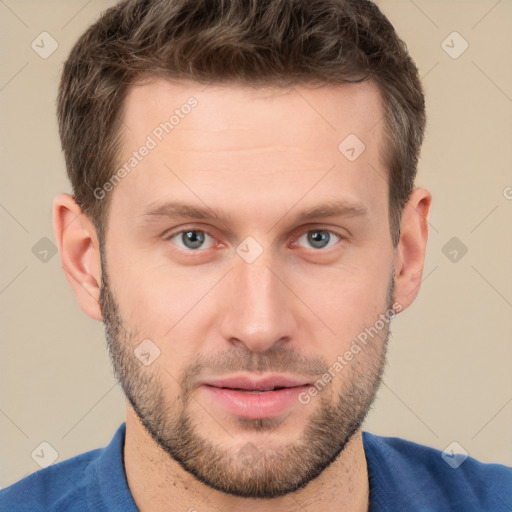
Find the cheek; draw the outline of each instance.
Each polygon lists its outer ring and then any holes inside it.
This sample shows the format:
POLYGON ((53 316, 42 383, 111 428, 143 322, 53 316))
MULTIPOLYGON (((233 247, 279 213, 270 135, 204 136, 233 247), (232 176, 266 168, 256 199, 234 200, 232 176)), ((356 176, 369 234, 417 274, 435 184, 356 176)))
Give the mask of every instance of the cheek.
POLYGON ((149 339, 156 344, 160 351, 156 366, 164 366, 166 371, 161 373, 161 377, 172 387, 179 376, 181 369, 197 357, 200 349, 199 344, 205 337, 205 328, 207 315, 205 298, 220 277, 212 269, 208 271, 190 267, 186 270, 178 268, 169 262, 152 264, 150 258, 123 257, 119 250, 115 267, 110 270, 109 274, 121 315, 127 327, 138 338, 132 340, 134 345, 145 339, 149 339))
POLYGON ((176 297, 179 293, 178 289, 172 285, 162 274, 163 270, 159 271, 148 266, 148 262, 134 256, 135 252, 117 245, 108 255, 108 271, 110 286, 118 303, 121 316, 131 332, 137 332, 137 336, 152 339, 158 338, 163 329, 168 330, 172 325, 173 315, 169 308, 177 302, 176 297))
POLYGON ((369 250, 359 250, 354 258, 346 258, 343 262, 331 267, 313 266, 305 267, 290 278, 296 284, 293 288, 299 298, 316 313, 320 319, 336 333, 336 339, 348 339, 366 326, 373 324, 380 313, 384 312, 387 308, 387 294, 392 272, 392 254, 369 250))

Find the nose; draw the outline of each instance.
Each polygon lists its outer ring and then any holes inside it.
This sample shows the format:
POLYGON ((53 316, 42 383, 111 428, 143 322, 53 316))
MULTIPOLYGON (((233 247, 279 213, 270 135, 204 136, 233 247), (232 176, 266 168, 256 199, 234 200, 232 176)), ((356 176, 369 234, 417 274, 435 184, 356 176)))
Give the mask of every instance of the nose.
POLYGON ((293 295, 287 287, 284 280, 273 267, 267 259, 262 256, 250 264, 240 260, 230 274, 226 298, 222 312, 223 317, 221 323, 223 336, 231 343, 237 345, 243 344, 250 350, 256 352, 263 352, 275 345, 285 343, 294 337, 295 323, 291 308, 293 307, 293 295))

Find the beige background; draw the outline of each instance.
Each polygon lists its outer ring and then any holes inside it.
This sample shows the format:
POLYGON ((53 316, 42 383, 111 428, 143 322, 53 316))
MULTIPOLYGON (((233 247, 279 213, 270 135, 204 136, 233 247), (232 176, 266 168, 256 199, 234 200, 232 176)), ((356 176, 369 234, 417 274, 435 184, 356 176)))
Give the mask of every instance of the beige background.
MULTIPOLYGON (((434 195, 430 234, 422 289, 414 305, 394 320, 388 367, 378 398, 364 429, 380 434, 399 436, 442 449, 455 440, 475 458, 512 465, 512 285, 512 122, 512 3, 508 0, 441 1, 383 0, 379 3, 407 44, 423 75, 430 119, 417 184, 429 188, 434 195), (443 39, 456 30, 470 46, 455 60, 441 48, 443 39), (469 249, 463 257, 453 263, 441 249, 454 236, 469 249)), ((61 66, 76 38, 112 1, 25 1, 5 0, 0 2, 0 68, 1 156, 0 225, 2 236, 0 292, 2 352, 0 374, 0 418, 1 442, 0 487, 4 487, 39 468, 30 455, 44 440, 52 445, 60 460, 107 443, 124 417, 123 397, 111 374, 102 326, 86 317, 77 306, 55 255, 42 263, 31 250, 42 237, 54 240, 51 224, 51 202, 56 193, 68 190, 55 117, 55 101, 61 66), (60 45, 53 54, 44 60, 30 46, 43 30, 49 33, 60 45)), ((447 43, 458 50, 462 41, 452 37, 447 43)))

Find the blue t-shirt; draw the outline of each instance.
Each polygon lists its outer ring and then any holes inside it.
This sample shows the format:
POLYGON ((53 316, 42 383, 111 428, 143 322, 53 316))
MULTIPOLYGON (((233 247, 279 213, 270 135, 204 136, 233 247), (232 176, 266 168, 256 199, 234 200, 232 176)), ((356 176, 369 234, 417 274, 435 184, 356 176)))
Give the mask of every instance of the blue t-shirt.
MULTIPOLYGON (((370 489, 370 512, 512 512, 512 468, 498 464, 486 464, 469 457, 457 468, 453 468, 443 459, 441 451, 396 437, 384 437, 363 431, 363 443, 367 461, 370 489)), ((101 511, 138 512, 128 486, 123 463, 123 450, 125 435, 125 422, 118 429, 109 445, 104 448, 90 451, 37 471, 14 484, 0 491, 0 512, 96 512, 101 511)))

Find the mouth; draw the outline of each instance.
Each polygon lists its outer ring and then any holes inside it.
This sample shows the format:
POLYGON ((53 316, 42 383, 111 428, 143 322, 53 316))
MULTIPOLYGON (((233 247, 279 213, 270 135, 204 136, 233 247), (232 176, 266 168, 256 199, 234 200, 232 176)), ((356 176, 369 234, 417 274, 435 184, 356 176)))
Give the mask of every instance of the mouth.
POLYGON ((309 388, 311 384, 308 380, 288 377, 281 375, 271 375, 266 377, 256 379, 244 376, 208 380, 201 383, 199 387, 208 395, 214 405, 235 416, 252 419, 274 417, 286 412, 291 408, 297 405, 297 396, 309 388))
POLYGON ((256 391, 263 392, 302 386, 310 385, 310 380, 290 377, 283 375, 270 375, 263 377, 255 378, 245 375, 206 380, 201 382, 201 384, 224 389, 231 389, 243 391, 256 391))
POLYGON ((283 389, 289 389, 286 387, 277 387, 269 389, 261 389, 251 390, 240 388, 236 388, 222 387, 218 389, 230 389, 234 391, 242 391, 248 393, 266 393, 283 389))

